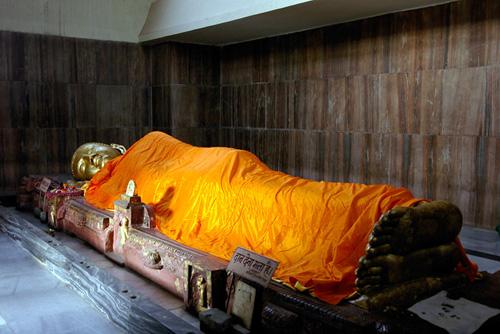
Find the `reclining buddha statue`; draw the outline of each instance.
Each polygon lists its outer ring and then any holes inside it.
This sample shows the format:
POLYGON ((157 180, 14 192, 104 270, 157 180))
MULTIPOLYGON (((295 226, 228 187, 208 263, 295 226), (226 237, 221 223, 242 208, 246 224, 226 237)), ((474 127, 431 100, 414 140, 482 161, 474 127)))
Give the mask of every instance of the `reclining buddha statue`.
POLYGON ((288 284, 305 287, 321 300, 336 304, 357 291, 364 295, 375 296, 389 288, 410 282, 406 289, 432 284, 428 278, 453 273, 463 273, 470 278, 474 277, 478 267, 468 260, 457 236, 462 226, 462 214, 454 205, 443 201, 430 201, 414 198, 408 190, 384 185, 369 185, 349 183, 319 182, 292 176, 270 169, 254 155, 247 151, 224 147, 204 148, 191 146, 161 132, 151 132, 139 140, 122 155, 108 162, 91 180, 85 195, 86 201, 100 209, 112 209, 114 201, 118 199, 131 179, 136 182, 136 191, 143 201, 154 208, 156 228, 167 237, 186 245, 225 259, 230 259, 236 247, 244 247, 280 262, 274 278, 288 284))
POLYGON ((82 181, 90 180, 102 167, 110 161, 119 156, 125 153, 126 150, 124 146, 115 144, 107 144, 90 142, 92 143, 86 143, 78 147, 73 154, 71 162, 71 169, 73 177, 77 180, 82 181))

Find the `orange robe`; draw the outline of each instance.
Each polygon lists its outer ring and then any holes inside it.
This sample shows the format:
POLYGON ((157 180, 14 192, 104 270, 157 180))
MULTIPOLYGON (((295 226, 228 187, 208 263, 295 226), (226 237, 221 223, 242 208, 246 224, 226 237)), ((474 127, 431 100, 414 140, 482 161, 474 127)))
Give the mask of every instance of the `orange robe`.
POLYGON ((223 147, 205 148, 191 146, 161 132, 151 132, 135 143, 124 155, 109 162, 91 181, 85 196, 87 201, 100 208, 113 209, 113 203, 126 189, 128 181, 132 178, 137 184, 137 192, 144 202, 154 206, 158 229, 167 236, 184 244, 228 260, 238 245, 281 262, 274 276, 293 285, 297 281, 307 287, 312 287, 319 298, 330 303, 337 303, 354 291, 355 271, 359 258, 363 255, 374 224, 384 212, 396 206, 410 206, 418 202, 408 190, 384 185, 369 185, 346 183, 318 182, 288 175, 269 168, 254 155, 246 151, 223 147))

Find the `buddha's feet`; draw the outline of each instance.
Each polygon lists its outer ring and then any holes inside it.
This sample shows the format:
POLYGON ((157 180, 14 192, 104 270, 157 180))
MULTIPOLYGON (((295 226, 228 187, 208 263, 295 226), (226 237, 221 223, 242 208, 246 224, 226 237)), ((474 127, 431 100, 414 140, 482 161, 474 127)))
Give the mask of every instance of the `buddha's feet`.
POLYGON ((359 292, 366 295, 372 294, 386 288, 391 285, 424 277, 441 276, 452 272, 459 260, 460 254, 457 247, 454 243, 449 243, 444 245, 418 250, 403 256, 403 255, 388 254, 370 258, 363 257, 360 261, 356 274, 357 274, 356 286, 359 292))
MULTIPOLYGON (((381 293, 398 294, 403 292, 402 286, 408 287, 413 285, 404 283, 436 277, 443 277, 452 273, 460 257, 460 253, 454 241, 460 231, 462 224, 462 215, 457 207, 445 201, 435 201, 408 208, 398 207, 391 210, 382 216, 375 226, 369 241, 365 255, 360 260, 359 266, 356 272, 357 277, 356 284, 358 292, 369 297, 377 295, 379 299, 381 293)), ((412 291, 403 291, 410 296, 412 291)))
POLYGON ((397 207, 389 211, 382 216, 374 227, 368 246, 366 254, 367 258, 388 254, 404 255, 416 250, 433 247, 451 242, 456 238, 462 226, 462 216, 460 210, 454 205, 445 201, 435 201, 421 204, 415 207, 397 207))

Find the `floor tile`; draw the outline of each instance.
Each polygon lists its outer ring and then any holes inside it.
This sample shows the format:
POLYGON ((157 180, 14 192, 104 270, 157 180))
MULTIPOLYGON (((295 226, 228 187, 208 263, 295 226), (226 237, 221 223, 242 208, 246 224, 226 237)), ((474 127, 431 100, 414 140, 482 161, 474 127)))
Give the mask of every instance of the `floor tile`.
POLYGON ((49 272, 41 263, 37 261, 19 245, 10 238, 6 238, 4 233, 0 232, 0 242, 4 251, 0 251, 0 334, 36 333, 49 333, 53 334, 70 332, 75 333, 87 332, 92 333, 123 333, 120 329, 116 327, 102 314, 49 272))
POLYGON ((479 271, 486 271, 490 273, 494 273, 500 270, 500 261, 496 261, 492 260, 482 257, 477 256, 469 255, 469 258, 476 263, 479 267, 479 271))

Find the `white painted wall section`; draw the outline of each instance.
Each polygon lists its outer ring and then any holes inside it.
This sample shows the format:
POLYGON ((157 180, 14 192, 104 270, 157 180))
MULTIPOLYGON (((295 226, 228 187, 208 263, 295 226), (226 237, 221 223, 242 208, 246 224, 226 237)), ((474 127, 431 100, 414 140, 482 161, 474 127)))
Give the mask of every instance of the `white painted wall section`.
POLYGON ((152 5, 144 27, 139 38, 140 42, 147 42, 178 41, 183 42, 216 45, 223 45, 311 29, 324 26, 400 11, 436 5, 457 0, 306 0, 285 1, 276 0, 157 0, 152 5))
POLYGON ((138 42, 138 37, 146 19, 151 3, 155 0, 0 0, 0 30, 84 38, 115 41, 138 42))
POLYGON ((288 7, 310 2, 315 0, 156 0, 151 6, 148 17, 139 37, 140 41, 147 41, 217 25, 264 13, 270 12, 288 7))

